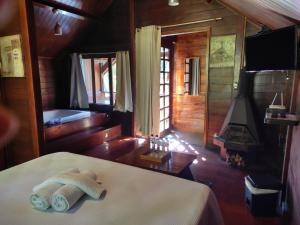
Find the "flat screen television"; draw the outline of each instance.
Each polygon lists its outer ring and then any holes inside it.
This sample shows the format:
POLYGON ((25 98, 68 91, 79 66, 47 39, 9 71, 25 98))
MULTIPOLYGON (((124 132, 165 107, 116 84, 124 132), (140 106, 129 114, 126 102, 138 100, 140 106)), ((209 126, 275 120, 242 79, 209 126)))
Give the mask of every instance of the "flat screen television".
POLYGON ((246 37, 245 42, 245 49, 246 71, 278 70, 293 70, 297 68, 297 30, 296 26, 292 26, 288 27, 270 31, 265 32, 252 36, 246 37))

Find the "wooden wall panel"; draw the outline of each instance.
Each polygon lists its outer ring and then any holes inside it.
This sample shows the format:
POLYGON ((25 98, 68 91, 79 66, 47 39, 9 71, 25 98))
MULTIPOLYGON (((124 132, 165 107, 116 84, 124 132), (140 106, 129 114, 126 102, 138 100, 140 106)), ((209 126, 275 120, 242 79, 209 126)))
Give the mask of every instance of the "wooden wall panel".
MULTIPOLYGON (((290 75, 290 79, 286 80, 286 74, 280 71, 274 72, 261 72, 256 74, 254 78, 253 99, 253 108, 257 123, 258 127, 258 131, 260 135, 261 139, 265 146, 264 153, 268 159, 265 160, 265 165, 272 169, 273 173, 280 177, 282 172, 283 157, 285 141, 287 129, 285 126, 272 125, 268 124, 264 124, 265 110, 271 103, 273 99, 276 92, 282 92, 284 96, 284 103, 288 109, 290 106, 291 93, 292 89, 293 75, 290 75)), ((277 99, 277 104, 280 104, 280 99, 277 99)))
POLYGON ((12 165, 27 161, 33 158, 35 154, 33 151, 32 135, 31 126, 29 119, 30 118, 28 97, 26 78, 2 78, 2 90, 5 96, 4 99, 4 104, 15 113, 20 122, 20 126, 19 131, 11 143, 7 146, 6 150, 7 160, 6 165, 12 165))
POLYGON ((186 34, 177 36, 177 39, 175 49, 175 68, 174 72, 175 80, 175 86, 173 96, 172 122, 172 126, 176 129, 182 131, 202 133, 204 132, 205 113, 205 95, 207 78, 206 69, 207 64, 206 60, 206 56, 208 53, 207 38, 207 32, 201 33, 186 34), (195 96, 183 95, 184 85, 184 81, 185 59, 191 57, 200 57, 200 78, 201 80, 200 85, 200 89, 201 93, 200 96, 195 96))
POLYGON ((182 131, 202 133, 204 132, 205 109, 205 97, 204 95, 198 96, 190 96, 186 95, 188 96, 174 96, 173 101, 173 113, 172 126, 176 129, 182 131))
POLYGON ((43 110, 46 110, 55 108, 56 104, 57 91, 56 88, 56 80, 54 67, 52 58, 43 57, 39 57, 39 70, 41 86, 41 90, 42 100, 43 110))
POLYGON ((233 92, 232 89, 234 69, 232 68, 210 68, 209 73, 209 101, 208 105, 209 111, 209 117, 208 124, 209 128, 208 131, 208 135, 209 141, 212 141, 212 138, 216 132, 217 134, 221 128, 228 110, 231 103, 232 96, 233 92))
POLYGON ((87 39, 86 38, 86 43, 83 43, 83 50, 91 52, 106 52, 122 50, 129 50, 131 46, 130 23, 129 4, 129 0, 118 0, 113 2, 109 8, 103 15, 102 22, 94 26, 94 28, 87 39))

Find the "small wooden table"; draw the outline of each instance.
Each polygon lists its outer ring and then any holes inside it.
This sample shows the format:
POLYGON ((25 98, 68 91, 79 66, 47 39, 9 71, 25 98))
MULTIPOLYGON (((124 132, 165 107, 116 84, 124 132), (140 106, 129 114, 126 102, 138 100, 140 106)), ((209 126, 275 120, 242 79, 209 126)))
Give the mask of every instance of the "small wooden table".
POLYGON ((115 159, 115 161, 121 163, 138 167, 155 171, 187 179, 194 180, 194 179, 189 167, 193 160, 198 157, 195 155, 183 153, 175 152, 171 152, 171 157, 163 163, 157 163, 150 161, 141 159, 139 156, 149 150, 147 146, 143 146, 119 157, 115 159))

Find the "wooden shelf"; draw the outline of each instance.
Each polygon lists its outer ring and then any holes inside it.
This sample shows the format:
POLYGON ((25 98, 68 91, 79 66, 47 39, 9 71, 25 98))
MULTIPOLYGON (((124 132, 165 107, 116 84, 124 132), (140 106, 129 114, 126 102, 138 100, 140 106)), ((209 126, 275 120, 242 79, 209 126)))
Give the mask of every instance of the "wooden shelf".
POLYGON ((282 117, 272 118, 270 113, 266 113, 266 115, 264 119, 264 123, 268 124, 281 125, 289 125, 294 126, 298 125, 300 120, 300 116, 298 115, 290 114, 286 114, 286 117, 282 117))

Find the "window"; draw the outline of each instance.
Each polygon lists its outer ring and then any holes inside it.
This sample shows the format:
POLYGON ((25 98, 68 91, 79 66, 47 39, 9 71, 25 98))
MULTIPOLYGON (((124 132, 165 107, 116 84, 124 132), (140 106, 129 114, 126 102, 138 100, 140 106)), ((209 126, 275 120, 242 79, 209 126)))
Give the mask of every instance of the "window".
POLYGON ((191 79, 191 75, 190 77, 191 71, 190 60, 191 59, 187 58, 185 60, 185 65, 184 80, 184 93, 190 94, 190 89, 191 79))
POLYGON ((82 55, 82 59, 81 63, 85 85, 88 93, 89 103, 93 104, 97 104, 114 105, 116 93, 116 60, 115 55, 97 55, 97 58, 93 55, 82 55))
POLYGON ((161 47, 161 51, 160 72, 160 132, 162 132, 168 129, 169 129, 170 125, 170 49, 168 48, 161 47))

